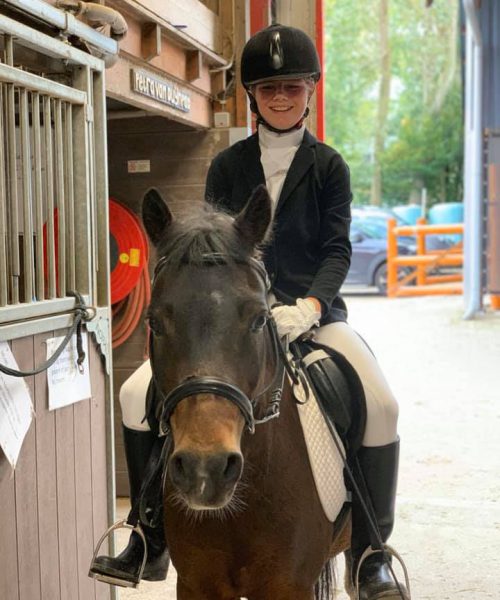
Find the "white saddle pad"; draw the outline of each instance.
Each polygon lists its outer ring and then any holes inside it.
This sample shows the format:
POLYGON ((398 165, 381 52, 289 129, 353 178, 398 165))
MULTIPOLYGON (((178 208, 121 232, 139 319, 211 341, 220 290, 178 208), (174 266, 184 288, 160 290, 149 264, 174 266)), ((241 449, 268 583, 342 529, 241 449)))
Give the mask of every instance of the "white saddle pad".
MULTIPOLYGON (((310 463, 319 498, 328 521, 334 522, 347 498, 347 492, 344 481, 343 472, 343 461, 322 414, 312 390, 309 390, 310 394, 309 400, 304 404, 296 404, 302 426, 310 463)), ((303 390, 293 389, 299 400, 304 401, 303 390)), ((343 444, 335 431, 335 433, 339 446, 344 453, 343 444)))

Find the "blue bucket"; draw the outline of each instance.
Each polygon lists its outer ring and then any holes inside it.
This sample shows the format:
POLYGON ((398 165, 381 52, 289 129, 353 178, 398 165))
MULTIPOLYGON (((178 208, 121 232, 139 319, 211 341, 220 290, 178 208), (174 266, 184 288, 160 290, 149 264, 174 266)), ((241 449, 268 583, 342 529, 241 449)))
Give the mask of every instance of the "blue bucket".
MULTIPOLYGON (((429 211, 429 224, 447 224, 462 223, 464 219, 464 212, 463 203, 459 202, 452 202, 448 203, 443 203, 435 204, 429 211)), ((462 239, 462 236, 457 234, 447 236, 455 243, 459 243, 462 239)))
POLYGON ((397 206, 393 208, 394 213, 406 223, 409 225, 414 225, 417 223, 417 219, 422 216, 421 211, 421 207, 416 204, 412 204, 406 205, 397 206))

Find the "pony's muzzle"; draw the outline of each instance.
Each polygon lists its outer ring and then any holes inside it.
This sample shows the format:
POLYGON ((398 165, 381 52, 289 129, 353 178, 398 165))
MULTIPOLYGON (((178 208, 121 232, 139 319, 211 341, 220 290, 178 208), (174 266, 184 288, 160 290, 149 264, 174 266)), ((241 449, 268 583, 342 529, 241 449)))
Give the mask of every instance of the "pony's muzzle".
POLYGON ((168 470, 170 478, 173 484, 182 495, 191 508, 200 509, 221 508, 231 499, 234 488, 241 476, 243 467, 243 459, 241 454, 237 452, 223 452, 206 456, 184 451, 180 451, 173 454, 169 461, 168 470))

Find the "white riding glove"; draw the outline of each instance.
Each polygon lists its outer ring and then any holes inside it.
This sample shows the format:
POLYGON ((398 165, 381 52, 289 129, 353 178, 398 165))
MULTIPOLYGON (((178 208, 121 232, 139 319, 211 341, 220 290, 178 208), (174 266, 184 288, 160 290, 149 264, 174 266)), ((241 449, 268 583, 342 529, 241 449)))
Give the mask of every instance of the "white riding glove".
POLYGON ((314 326, 318 326, 321 312, 317 310, 314 300, 298 298, 294 306, 283 305, 272 308, 272 314, 276 323, 278 333, 280 337, 289 336, 289 342, 291 342, 314 326))

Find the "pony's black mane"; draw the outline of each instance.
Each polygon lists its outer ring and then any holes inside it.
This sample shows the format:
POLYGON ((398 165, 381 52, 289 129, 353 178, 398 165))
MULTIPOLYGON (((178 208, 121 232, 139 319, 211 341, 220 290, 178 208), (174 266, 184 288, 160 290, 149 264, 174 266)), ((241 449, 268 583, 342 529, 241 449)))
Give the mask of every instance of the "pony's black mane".
POLYGON ((246 261, 250 257, 255 255, 254 249, 247 244, 238 233, 234 218, 228 214, 206 203, 197 203, 190 209, 190 213, 179 219, 175 219, 168 228, 164 237, 158 245, 158 256, 167 258, 169 267, 176 269, 185 264, 200 266, 207 263, 207 254, 223 254, 228 261, 246 261))

